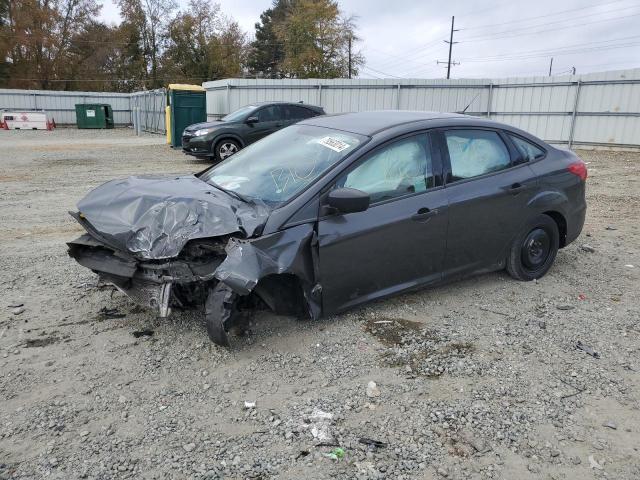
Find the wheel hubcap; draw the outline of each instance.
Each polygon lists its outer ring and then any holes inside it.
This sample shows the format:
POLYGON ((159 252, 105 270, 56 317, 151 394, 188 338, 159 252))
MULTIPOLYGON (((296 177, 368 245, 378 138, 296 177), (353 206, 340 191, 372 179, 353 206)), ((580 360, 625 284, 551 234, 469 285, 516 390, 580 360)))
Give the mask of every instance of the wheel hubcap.
POLYGON ((224 159, 232 155, 238 151, 238 149, 236 145, 232 143, 224 143, 220 146, 219 151, 219 155, 221 159, 224 159))
POLYGON ((541 228, 536 228, 529 233, 523 242, 521 254, 523 263, 528 269, 535 270, 541 267, 546 261, 549 255, 551 248, 551 238, 547 231, 541 228))

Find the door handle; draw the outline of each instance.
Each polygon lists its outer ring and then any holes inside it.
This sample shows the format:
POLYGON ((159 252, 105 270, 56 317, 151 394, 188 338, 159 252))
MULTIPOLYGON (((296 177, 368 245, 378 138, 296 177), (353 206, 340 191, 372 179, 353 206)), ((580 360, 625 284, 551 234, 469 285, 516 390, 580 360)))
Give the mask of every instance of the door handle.
POLYGON ((507 188, 507 189, 511 194, 515 195, 522 191, 526 188, 526 186, 518 182, 516 182, 507 188))
POLYGON ((438 210, 436 209, 431 210, 431 209, 424 207, 418 210, 416 214, 412 215, 411 219, 414 221, 423 222, 428 221, 430 218, 438 213, 438 210))

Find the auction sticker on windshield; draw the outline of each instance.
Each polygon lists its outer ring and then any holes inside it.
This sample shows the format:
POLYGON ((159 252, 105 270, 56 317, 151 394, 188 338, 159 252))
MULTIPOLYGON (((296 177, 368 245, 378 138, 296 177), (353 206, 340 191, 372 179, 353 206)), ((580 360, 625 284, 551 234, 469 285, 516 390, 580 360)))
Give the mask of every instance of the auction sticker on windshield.
POLYGON ((350 145, 338 139, 331 137, 327 136, 322 138, 318 140, 318 143, 338 153, 350 147, 350 145))

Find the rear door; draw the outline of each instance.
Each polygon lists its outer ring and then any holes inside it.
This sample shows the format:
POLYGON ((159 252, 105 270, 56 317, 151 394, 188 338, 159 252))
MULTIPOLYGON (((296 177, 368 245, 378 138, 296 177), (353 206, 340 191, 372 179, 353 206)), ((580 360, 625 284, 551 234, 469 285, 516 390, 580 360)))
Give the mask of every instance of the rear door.
POLYGON ((279 105, 267 105, 257 110, 253 116, 258 117, 258 122, 249 125, 248 132, 246 136, 247 140, 247 144, 252 143, 278 130, 284 126, 284 109, 279 105))
POLYGON ((434 154, 428 134, 422 132, 387 143, 370 153, 339 177, 335 186, 356 188, 371 194, 371 205, 365 212, 320 216, 318 227, 320 277, 323 288, 323 310, 328 313, 344 309, 368 300, 385 296, 415 286, 439 280, 444 257, 447 219, 446 198, 441 183, 439 151, 434 154))
POLYGON ((536 176, 527 163, 518 163, 519 156, 512 145, 500 131, 489 129, 464 128, 443 129, 439 133, 439 141, 443 153, 447 199, 449 206, 449 221, 444 271, 445 277, 477 271, 493 269, 505 259, 510 243, 530 215, 528 203, 536 191, 536 176))

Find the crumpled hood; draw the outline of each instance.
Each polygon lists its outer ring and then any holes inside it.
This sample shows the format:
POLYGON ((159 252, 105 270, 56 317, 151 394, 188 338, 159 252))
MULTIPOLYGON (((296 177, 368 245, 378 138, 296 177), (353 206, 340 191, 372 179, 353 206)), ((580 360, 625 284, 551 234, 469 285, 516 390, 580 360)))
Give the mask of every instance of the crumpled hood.
POLYGON ((246 238, 253 236, 259 226, 263 225, 269 214, 269 209, 263 202, 244 203, 211 186, 192 175, 174 177, 152 176, 136 176, 108 182, 94 189, 78 203, 80 221, 90 233, 97 236, 114 248, 130 252, 136 257, 146 259, 163 259, 177 256, 189 240, 239 233, 246 238))

